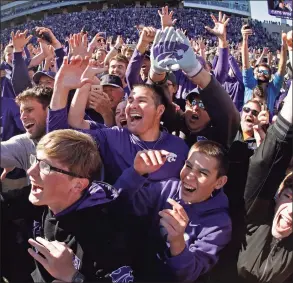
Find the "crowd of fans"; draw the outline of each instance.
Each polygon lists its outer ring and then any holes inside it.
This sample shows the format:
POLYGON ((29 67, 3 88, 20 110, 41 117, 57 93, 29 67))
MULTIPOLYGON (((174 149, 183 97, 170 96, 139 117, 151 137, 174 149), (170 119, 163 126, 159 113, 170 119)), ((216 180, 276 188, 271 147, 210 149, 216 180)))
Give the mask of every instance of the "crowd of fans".
POLYGON ((115 282, 288 283, 293 281, 292 187, 293 183, 292 144, 293 139, 292 82, 292 31, 280 35, 281 44, 275 53, 270 47, 270 39, 257 21, 244 23, 237 17, 228 18, 225 14, 211 15, 204 11, 175 9, 170 12, 167 6, 158 11, 154 9, 118 9, 53 16, 41 22, 31 22, 1 34, 6 41, 1 66, 1 277, 2 282, 115 282))
MULTIPOLYGON (((1 42, 7 44, 9 40, 11 31, 24 30, 26 29, 31 30, 36 26, 45 26, 50 28, 61 42, 64 43, 65 38, 71 34, 80 32, 83 26, 88 27, 89 35, 94 36, 97 31, 102 31, 112 36, 117 35, 122 35, 126 42, 136 43, 138 39, 138 34, 135 26, 141 24, 148 26, 152 26, 159 27, 155 15, 158 8, 147 8, 141 9, 128 7, 120 9, 99 10, 80 12, 50 16, 43 20, 39 21, 33 21, 11 28, 3 29, 1 33, 1 42)), ((210 41, 209 45, 214 47, 217 43, 216 37, 207 33, 204 28, 205 25, 211 25, 212 21, 210 17, 210 12, 202 10, 190 9, 179 9, 173 9, 178 18, 177 26, 187 31, 187 35, 191 38, 195 36, 203 36, 210 41)), ((271 37, 262 26, 261 22, 253 19, 250 24, 254 31, 255 35, 250 45, 256 48, 260 48, 263 46, 267 46, 274 50, 280 45, 280 42, 271 37)), ((235 28, 228 30, 228 39, 230 43, 238 44, 241 40, 241 36, 238 32, 242 25, 242 20, 240 16, 231 16, 230 24, 235 28)))

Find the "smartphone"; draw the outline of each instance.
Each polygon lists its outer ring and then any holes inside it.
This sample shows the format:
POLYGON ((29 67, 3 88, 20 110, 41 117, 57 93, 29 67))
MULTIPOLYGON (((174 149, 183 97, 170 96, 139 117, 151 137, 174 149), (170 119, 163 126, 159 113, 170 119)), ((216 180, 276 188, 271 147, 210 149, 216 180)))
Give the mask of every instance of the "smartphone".
POLYGON ((84 25, 81 30, 81 33, 84 34, 88 34, 88 32, 90 29, 88 25, 84 25))
POLYGON ((101 85, 92 85, 91 87, 91 91, 102 92, 103 92, 103 86, 101 85))
POLYGON ((37 29, 35 27, 32 31, 32 33, 33 35, 46 41, 47 43, 52 44, 52 40, 49 34, 50 33, 44 32, 41 34, 35 30, 37 29))

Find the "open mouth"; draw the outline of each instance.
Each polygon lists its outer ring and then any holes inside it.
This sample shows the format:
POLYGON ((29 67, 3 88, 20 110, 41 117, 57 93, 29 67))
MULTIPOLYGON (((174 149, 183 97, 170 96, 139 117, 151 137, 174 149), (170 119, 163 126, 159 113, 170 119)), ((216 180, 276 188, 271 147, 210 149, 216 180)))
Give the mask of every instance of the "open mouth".
POLYGON ((251 118, 247 117, 246 120, 246 122, 251 123, 253 123, 253 120, 251 118))
POLYGON ((135 121, 136 120, 137 121, 142 119, 142 116, 141 115, 137 113, 132 113, 134 114, 130 114, 130 118, 131 122, 135 121))
POLYGON ((121 126, 123 127, 127 125, 127 120, 125 119, 121 119, 120 122, 121 126))
POLYGON ((27 130, 31 129, 35 124, 33 123, 26 123, 28 124, 24 124, 24 128, 27 130))
POLYGON ((43 188, 42 187, 38 185, 32 184, 31 189, 32 194, 38 194, 42 192, 43 190, 43 188))
POLYGON ((192 114, 191 119, 194 120, 198 120, 199 118, 199 116, 195 114, 192 114))
POLYGON ((191 193, 196 191, 196 188, 193 187, 186 184, 184 184, 184 189, 189 192, 191 193))

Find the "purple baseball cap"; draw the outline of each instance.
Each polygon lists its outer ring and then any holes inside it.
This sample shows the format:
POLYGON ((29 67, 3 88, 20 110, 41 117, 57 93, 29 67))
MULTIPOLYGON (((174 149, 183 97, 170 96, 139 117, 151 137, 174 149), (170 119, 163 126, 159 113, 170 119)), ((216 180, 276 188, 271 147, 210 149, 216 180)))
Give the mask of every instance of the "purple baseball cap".
POLYGON ((55 72, 47 71, 39 71, 35 73, 33 77, 33 81, 38 85, 41 77, 44 76, 46 76, 52 78, 54 81, 56 74, 55 72))

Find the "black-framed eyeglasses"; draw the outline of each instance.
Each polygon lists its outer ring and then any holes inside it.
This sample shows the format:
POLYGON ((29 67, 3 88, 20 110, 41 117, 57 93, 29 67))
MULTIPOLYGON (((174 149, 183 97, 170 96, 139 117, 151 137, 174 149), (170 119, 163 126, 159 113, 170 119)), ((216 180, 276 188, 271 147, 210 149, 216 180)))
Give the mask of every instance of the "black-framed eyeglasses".
POLYGON ((30 157, 30 162, 31 166, 33 166, 38 163, 39 163, 39 166, 40 172, 46 175, 49 175, 51 170, 52 171, 58 172, 60 173, 74 177, 81 178, 85 178, 81 176, 74 173, 70 172, 54 167, 50 165, 44 161, 37 158, 35 155, 31 154, 30 157))
POLYGON ((248 107, 243 107, 243 111, 246 113, 250 113, 251 112, 253 116, 257 117, 259 114, 260 113, 256 110, 252 109, 248 107))
POLYGON ((261 73, 265 75, 269 75, 269 71, 267 70, 258 70, 258 73, 261 74, 261 73))
POLYGON ((204 110, 205 110, 205 107, 202 101, 200 100, 193 99, 192 101, 188 100, 188 103, 190 107, 196 107, 194 106, 198 105, 198 107, 204 110))

